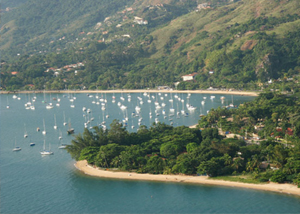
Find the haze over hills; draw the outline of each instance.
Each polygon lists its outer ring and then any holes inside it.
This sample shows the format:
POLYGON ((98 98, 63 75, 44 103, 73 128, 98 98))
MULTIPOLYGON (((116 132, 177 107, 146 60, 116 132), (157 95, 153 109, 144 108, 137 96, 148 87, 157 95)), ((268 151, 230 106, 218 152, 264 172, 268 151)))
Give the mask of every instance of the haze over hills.
POLYGON ((253 89, 271 79, 298 76, 300 69, 300 44, 299 40, 300 18, 300 2, 296 0, 280 0, 272 1, 264 0, 242 1, 213 0, 207 1, 181 0, 170 0, 158 1, 154 0, 110 1, 45 1, 29 0, 17 7, 21 1, 14 0, 16 8, 3 12, 0 45, 3 59, 1 85, 9 89, 16 89, 29 85, 40 88, 47 82, 46 87, 50 89, 63 88, 67 85, 72 88, 108 88, 117 87, 132 88, 155 87, 155 85, 168 85, 174 87, 173 83, 182 80, 181 75, 194 73, 198 74, 193 81, 182 82, 177 86, 182 89, 191 89, 213 87, 228 87, 253 89), (84 61, 84 66, 79 69, 68 69, 64 66, 84 61), (51 67, 50 73, 44 72, 51 67), (14 70, 18 75, 11 75, 14 70))

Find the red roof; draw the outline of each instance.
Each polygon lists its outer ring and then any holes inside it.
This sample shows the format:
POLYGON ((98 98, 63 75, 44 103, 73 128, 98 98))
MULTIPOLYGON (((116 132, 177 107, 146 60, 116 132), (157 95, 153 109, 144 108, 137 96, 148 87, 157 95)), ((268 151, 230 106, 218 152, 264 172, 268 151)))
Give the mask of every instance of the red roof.
POLYGON ((292 134, 293 136, 293 130, 291 128, 287 128, 287 129, 286 133, 291 136, 292 134))
POLYGON ((194 76, 198 74, 199 73, 194 73, 185 75, 183 76, 194 76))
POLYGON ((184 75, 182 77, 188 76, 192 76, 193 77, 197 75, 198 73, 195 72, 195 73, 184 75))

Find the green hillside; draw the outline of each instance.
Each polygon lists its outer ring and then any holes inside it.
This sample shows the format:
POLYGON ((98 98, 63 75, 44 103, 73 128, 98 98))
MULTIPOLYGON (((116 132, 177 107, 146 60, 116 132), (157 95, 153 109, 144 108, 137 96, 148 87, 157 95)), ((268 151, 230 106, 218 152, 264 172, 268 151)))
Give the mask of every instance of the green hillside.
MULTIPOLYGON (((0 49, 2 52, 2 58, 7 59, 14 57, 18 54, 36 54, 41 51, 44 53, 56 51, 57 48, 62 49, 69 46, 70 43, 75 44, 86 36, 88 32, 98 35, 117 21, 123 22, 122 18, 125 16, 133 21, 133 15, 141 15, 151 19, 147 14, 151 16, 151 13, 143 12, 151 4, 158 4, 154 1, 128 0, 130 1, 110 0, 99 0, 93 1, 85 0, 81 1, 67 0, 56 0, 52 1, 42 0, 30 0, 21 2, 16 0, 11 2, 5 0, 4 5, 10 5, 15 6, 8 11, 4 11, 2 17, 2 22, 0 44, 0 49), (96 26, 101 22, 102 26, 96 26), (106 24, 104 21, 108 18, 106 24)), ((168 9, 173 10, 178 13, 165 14, 161 13, 154 15, 163 16, 168 20, 188 12, 189 4, 185 3, 186 7, 178 9, 179 5, 183 4, 178 0, 171 1, 166 0, 159 3, 169 2, 168 9)), ((154 21, 151 21, 151 26, 154 27, 154 21)), ((195 6, 195 2, 191 1, 193 6, 195 6)))
MULTIPOLYGON (((182 81, 181 76, 185 74, 198 73, 194 81, 180 83, 177 88, 184 89, 192 89, 214 87, 225 88, 258 89, 267 81, 271 79, 292 79, 292 82, 284 83, 284 88, 288 83, 290 88, 295 86, 300 69, 300 13, 300 2, 296 0, 282 0, 270 1, 266 0, 238 1, 216 0, 207 1, 204 8, 197 7, 197 1, 190 0, 183 1, 173 0, 157 1, 153 0, 119 1, 101 1, 97 2, 83 1, 81 5, 71 4, 72 1, 54 1, 50 3, 43 1, 39 4, 33 6, 35 0, 31 0, 26 3, 29 15, 16 9, 17 13, 5 14, 0 43, 3 55, 1 86, 11 90, 28 86, 36 88, 62 89, 66 85, 70 88, 135 88, 154 87, 158 85, 168 85, 174 88, 174 83, 182 81), (77 69, 64 67, 79 62, 83 62, 84 66, 77 69), (48 20, 44 15, 55 9, 56 16, 48 20), (147 21, 147 24, 139 24, 138 20, 147 21), (18 71, 17 75, 12 75, 11 71, 18 71), (50 72, 45 72, 48 68, 52 68, 50 72), (41 8, 48 8, 43 13, 41 8), (36 10, 41 10, 39 15, 36 10), (61 3, 61 7, 56 6, 61 3)), ((205 1, 198 1, 199 5, 205 1)))

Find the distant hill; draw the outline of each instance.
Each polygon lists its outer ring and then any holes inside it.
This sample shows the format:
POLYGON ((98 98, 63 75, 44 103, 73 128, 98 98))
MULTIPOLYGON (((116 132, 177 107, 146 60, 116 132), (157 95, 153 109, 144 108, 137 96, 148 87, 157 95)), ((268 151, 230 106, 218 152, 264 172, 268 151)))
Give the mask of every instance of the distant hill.
POLYGON ((168 85, 174 87, 174 82, 180 82, 178 89, 191 89, 212 87, 254 89, 271 79, 290 78, 298 75, 300 71, 300 2, 296 0, 243 0, 239 1, 225 0, 196 1, 192 0, 142 0, 122 1, 118 0, 104 1, 80 1, 80 4, 70 0, 43 1, 31 0, 20 7, 4 14, 0 42, 4 63, 2 67, 3 72, 2 85, 13 88, 19 88, 25 85, 33 85, 38 88, 44 85, 49 88, 64 88, 66 84, 71 88, 109 88, 116 87, 133 88, 154 87, 158 85, 168 85), (75 74, 73 69, 62 69, 66 65, 83 61, 85 65, 75 74), (182 82, 181 75, 194 73, 198 74, 193 81, 182 82), (58 69, 56 75, 43 72, 52 67, 58 69), (10 75, 11 71, 17 71, 18 75, 10 75))

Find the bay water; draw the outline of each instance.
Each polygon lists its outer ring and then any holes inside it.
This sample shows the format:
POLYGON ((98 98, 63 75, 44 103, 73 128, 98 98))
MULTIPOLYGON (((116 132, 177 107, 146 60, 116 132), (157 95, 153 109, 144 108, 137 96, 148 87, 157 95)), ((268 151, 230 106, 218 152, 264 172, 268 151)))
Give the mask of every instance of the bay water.
POLYGON ((300 197, 269 192, 254 190, 204 185, 142 181, 134 181, 98 178, 85 175, 74 167, 75 162, 65 150, 57 148, 63 143, 69 144, 74 137, 67 134, 68 125, 64 126, 64 122, 69 122, 75 130, 75 134, 83 132, 84 126, 88 119, 95 118, 86 127, 98 125, 105 120, 107 129, 114 118, 126 123, 128 131, 136 131, 140 117, 140 123, 149 127, 156 120, 169 124, 173 123, 174 126, 184 125, 188 126, 197 124, 200 114, 206 114, 208 110, 232 103, 237 106, 240 104, 255 99, 252 97, 224 95, 217 95, 213 98, 208 94, 192 94, 188 100, 186 94, 177 94, 185 102, 178 101, 174 94, 161 92, 161 94, 150 94, 151 103, 147 102, 149 98, 139 93, 132 93, 130 103, 128 99, 128 94, 92 94, 88 96, 84 94, 19 94, 20 100, 12 98, 12 94, 0 94, 1 101, 0 122, 0 213, 158 213, 300 213, 300 197), (42 156, 39 152, 43 150, 44 140, 48 149, 50 143, 54 155, 42 156), (25 109, 24 104, 31 100, 36 95, 35 110, 25 109), (101 110, 101 103, 97 104, 101 97, 107 100, 105 111, 101 110), (41 101, 52 102, 54 107, 46 110, 46 103, 41 101), (188 111, 186 107, 187 103, 197 108, 193 111, 188 111), (16 144, 23 149, 17 152, 12 151, 16 144), (88 114, 82 111, 83 106, 92 111, 88 114), (164 102, 166 107, 155 108, 155 100, 161 107, 164 102), (118 101, 127 108, 123 110, 117 105, 118 101), (41 135, 44 128, 43 121, 45 121, 46 135, 41 135), (60 106, 56 106, 57 101, 52 98, 61 99, 60 106), (134 109, 137 105, 142 109, 139 113, 134 109), (69 98, 73 98, 74 108, 69 107, 72 103, 69 98), (176 112, 184 110, 185 114, 180 113, 177 118, 176 112), (170 111, 171 107, 175 109, 173 117, 170 111), (116 102, 112 104, 112 96, 116 97, 116 102), (54 114, 56 118, 57 129, 54 128, 55 123, 54 114), (35 146, 31 147, 29 142, 35 142, 35 146), (151 110, 153 117, 148 117, 151 110), (24 138, 25 131, 29 137, 24 138), (224 96, 223 103, 220 97, 224 96), (205 100, 204 106, 200 103, 205 100), (62 140, 58 139, 61 133, 62 140), (124 96, 124 101, 119 98, 124 96), (41 131, 37 132, 37 126, 41 131), (173 103, 168 100, 174 99, 173 103), (6 108, 7 104, 11 108, 6 108))

